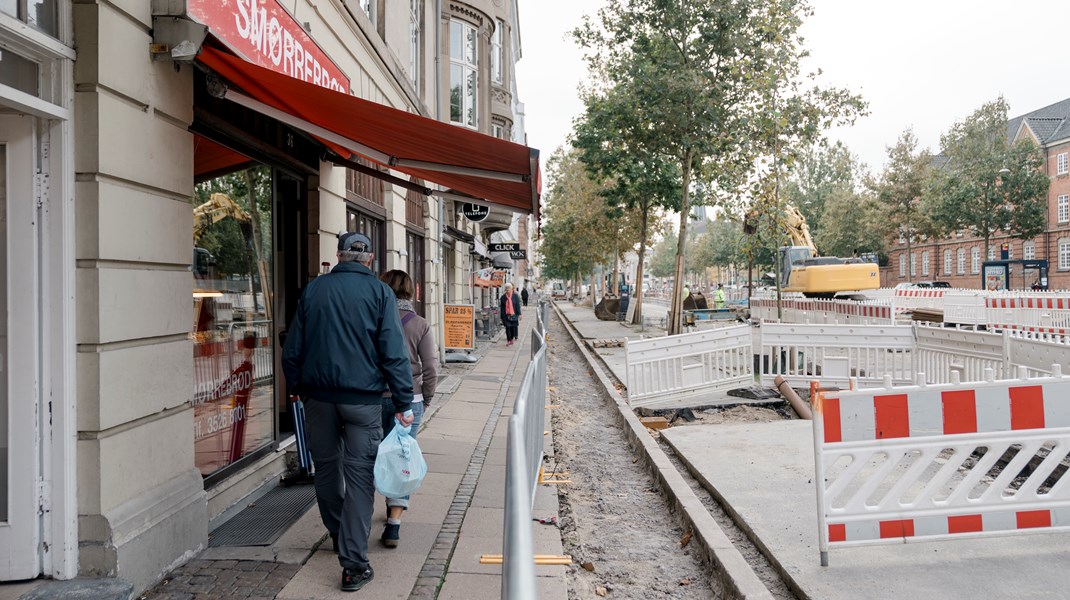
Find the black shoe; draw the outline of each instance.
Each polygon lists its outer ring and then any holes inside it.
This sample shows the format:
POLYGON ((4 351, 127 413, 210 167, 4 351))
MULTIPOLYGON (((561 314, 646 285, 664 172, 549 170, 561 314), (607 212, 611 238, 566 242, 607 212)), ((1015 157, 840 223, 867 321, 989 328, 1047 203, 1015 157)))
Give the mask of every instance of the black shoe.
POLYGON ((374 572, 370 566, 363 570, 356 568, 343 568, 341 590, 347 592, 358 591, 374 578, 374 572))
POLYGON ((393 524, 387 523, 381 537, 381 541, 383 545, 389 548, 395 548, 398 546, 400 537, 400 524, 393 524))

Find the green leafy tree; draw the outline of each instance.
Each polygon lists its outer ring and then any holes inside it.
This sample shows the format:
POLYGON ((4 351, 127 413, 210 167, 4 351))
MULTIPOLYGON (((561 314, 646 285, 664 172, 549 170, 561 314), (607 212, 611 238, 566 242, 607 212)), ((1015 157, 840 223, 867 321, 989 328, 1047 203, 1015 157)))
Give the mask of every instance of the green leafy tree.
MULTIPOLYGON (((841 141, 831 145, 821 142, 803 150, 795 160, 794 168, 790 172, 782 190, 785 200, 806 213, 809 226, 815 240, 821 236, 825 226, 824 217, 827 203, 834 194, 841 195, 844 191, 851 192, 858 189, 864 169, 841 141)), ((818 245, 823 254, 831 254, 828 249, 818 245)))
POLYGON ((650 262, 650 271, 655 277, 666 278, 673 277, 676 252, 675 235, 671 230, 668 235, 662 237, 653 247, 650 262))
POLYGON ((672 160, 679 166, 680 220, 674 269, 676 275, 668 332, 679 334, 688 222, 691 204, 716 202, 739 193, 760 153, 778 152, 793 138, 814 136, 834 110, 831 104, 840 100, 839 93, 800 89, 797 76, 799 59, 804 55, 799 44, 798 28, 809 9, 804 0, 739 0, 730 3, 717 0, 611 0, 599 13, 598 24, 588 21, 575 35, 587 52, 589 64, 618 92, 631 100, 625 107, 639 124, 620 133, 628 147, 641 147, 672 160))
POLYGON ((845 188, 834 188, 826 200, 824 207, 824 227, 815 237, 815 243, 824 255, 846 257, 865 253, 886 254, 885 244, 887 227, 884 223, 883 214, 873 195, 864 193, 857 193, 845 188))
MULTIPOLYGON (((911 129, 907 129, 900 136, 896 144, 888 148, 888 159, 883 172, 875 185, 876 199, 881 207, 887 229, 884 238, 889 234, 905 239, 908 264, 911 260, 913 242, 918 235, 930 235, 934 233, 934 226, 931 222, 926 211, 921 210, 932 157, 927 149, 918 150, 916 138, 911 129)), ((908 272, 908 280, 913 275, 908 272)))
POLYGON ((1044 154, 1030 139, 1011 144, 1007 134, 1007 103, 1002 97, 984 105, 963 121, 955 124, 941 139, 942 152, 950 160, 932 178, 927 210, 933 215, 938 229, 944 233, 963 228, 984 240, 984 256, 988 256, 990 240, 993 235, 1007 230, 1014 238, 1032 238, 1044 229, 1050 180, 1044 170, 1044 154))
POLYGON ((601 195, 599 186, 589 177, 576 152, 560 148, 551 156, 547 166, 549 184, 544 199, 545 204, 542 242, 539 249, 542 272, 546 277, 573 281, 574 284, 591 273, 595 266, 606 263, 614 254, 621 225, 620 220, 612 218, 601 195))
POLYGON ((623 214, 632 215, 639 238, 633 243, 630 237, 621 237, 629 250, 637 244, 638 261, 634 302, 633 324, 642 324, 643 270, 650 237, 661 225, 660 209, 673 209, 679 197, 678 187, 679 179, 676 163, 642 145, 642 136, 620 134, 645 124, 630 108, 632 98, 622 93, 619 88, 608 87, 599 92, 587 93, 585 113, 576 123, 572 143, 579 152, 581 159, 591 176, 603 186, 601 192, 607 203, 623 214))

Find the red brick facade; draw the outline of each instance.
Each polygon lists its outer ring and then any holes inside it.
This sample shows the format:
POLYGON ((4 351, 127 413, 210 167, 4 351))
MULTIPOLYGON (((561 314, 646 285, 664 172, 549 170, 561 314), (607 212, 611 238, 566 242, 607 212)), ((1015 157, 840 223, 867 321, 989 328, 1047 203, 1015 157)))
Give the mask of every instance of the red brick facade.
MULTIPOLYGON (((1009 243, 1011 259, 1035 258, 1049 260, 1049 288, 1054 289, 1070 289, 1070 138, 1065 137, 1044 144, 1046 169, 1051 181, 1048 197, 1047 224, 1043 233, 1029 240, 1015 239, 1004 236, 989 238, 990 253, 994 259, 999 259, 1001 243, 1009 243), (1060 155, 1065 155, 1063 173, 1059 173, 1060 155), (1060 261, 1060 247, 1063 255, 1060 261)), ((893 240, 889 252, 889 265, 881 270, 881 282, 883 287, 892 287, 901 282, 938 280, 950 282, 954 288, 982 288, 981 263, 988 259, 984 254, 984 240, 965 234, 936 241, 928 240, 913 242, 910 253, 915 264, 912 275, 905 241, 893 240)), ((1035 273, 1023 277, 1022 269, 1012 267, 1011 289, 1022 289, 1030 286, 1035 273)), ((1027 137, 1037 142, 1036 137, 1027 126, 1022 125, 1015 139, 1027 137)))

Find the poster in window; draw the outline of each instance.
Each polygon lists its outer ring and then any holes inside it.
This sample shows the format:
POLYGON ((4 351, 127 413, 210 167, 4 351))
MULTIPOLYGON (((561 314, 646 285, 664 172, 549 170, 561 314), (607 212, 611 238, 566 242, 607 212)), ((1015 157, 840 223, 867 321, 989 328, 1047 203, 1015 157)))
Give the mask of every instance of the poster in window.
POLYGON ((990 291, 997 290, 1003 290, 1008 289, 1006 278, 1007 280, 1006 268, 1001 264, 996 266, 984 266, 984 277, 985 289, 990 291))

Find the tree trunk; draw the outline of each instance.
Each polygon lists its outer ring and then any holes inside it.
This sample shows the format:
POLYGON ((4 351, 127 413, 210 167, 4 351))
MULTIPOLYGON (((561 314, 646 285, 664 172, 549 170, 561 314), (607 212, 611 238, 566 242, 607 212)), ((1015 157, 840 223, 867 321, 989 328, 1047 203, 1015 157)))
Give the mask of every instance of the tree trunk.
POLYGON ((644 203, 641 208, 642 212, 641 217, 641 237, 638 255, 638 262, 636 274, 636 288, 631 301, 635 303, 635 309, 633 315, 632 324, 642 325, 642 304, 644 293, 643 289, 644 273, 644 260, 646 248, 648 229, 648 217, 649 207, 644 203))
POLYGON ((682 164, 682 193, 680 215, 680 224, 677 251, 674 263, 674 282, 672 302, 668 317, 669 321, 667 329, 669 335, 676 335, 682 332, 682 313, 685 260, 684 254, 686 246, 687 230, 689 219, 689 190, 691 174, 692 150, 688 150, 682 164))

